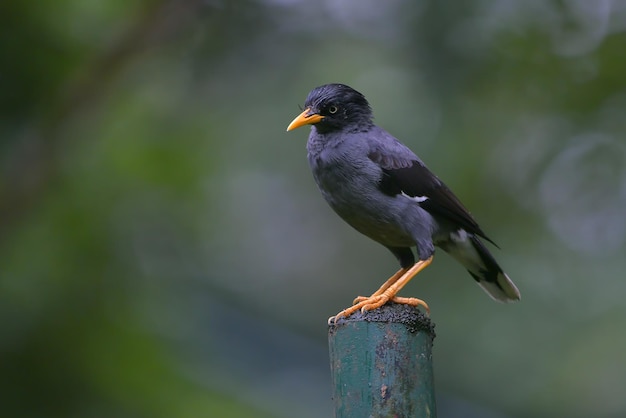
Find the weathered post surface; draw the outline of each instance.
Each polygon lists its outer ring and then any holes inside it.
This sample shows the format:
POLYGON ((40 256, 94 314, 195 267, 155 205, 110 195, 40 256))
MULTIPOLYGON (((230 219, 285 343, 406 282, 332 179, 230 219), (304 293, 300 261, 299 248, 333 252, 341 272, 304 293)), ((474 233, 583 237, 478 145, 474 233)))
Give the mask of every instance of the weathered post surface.
POLYGON ((360 312, 329 326, 329 344, 335 416, 339 418, 395 417, 400 418, 417 417, 415 418, 436 417, 436 410, 432 356, 432 346, 435 335, 434 325, 427 316, 414 307, 390 303, 378 309, 362 314, 360 312))

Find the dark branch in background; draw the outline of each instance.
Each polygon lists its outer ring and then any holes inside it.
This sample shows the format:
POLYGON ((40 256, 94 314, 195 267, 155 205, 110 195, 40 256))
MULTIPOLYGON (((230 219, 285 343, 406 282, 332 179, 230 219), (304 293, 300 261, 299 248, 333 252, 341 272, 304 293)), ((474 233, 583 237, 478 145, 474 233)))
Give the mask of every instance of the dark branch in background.
POLYGON ((183 1, 175 0, 148 3, 137 16, 136 21, 124 35, 93 61, 86 64, 78 76, 68 82, 59 94, 56 100, 57 104, 51 106, 47 114, 33 116, 32 128, 15 140, 12 148, 7 149, 2 168, 4 183, 0 183, 0 245, 4 244, 14 228, 32 211, 41 200, 47 189, 57 179, 59 157, 62 153, 63 143, 59 135, 60 128, 70 119, 86 110, 96 107, 107 93, 111 83, 132 61, 139 53, 158 46, 177 36, 197 15, 201 8, 206 8, 207 4, 199 0, 183 1))

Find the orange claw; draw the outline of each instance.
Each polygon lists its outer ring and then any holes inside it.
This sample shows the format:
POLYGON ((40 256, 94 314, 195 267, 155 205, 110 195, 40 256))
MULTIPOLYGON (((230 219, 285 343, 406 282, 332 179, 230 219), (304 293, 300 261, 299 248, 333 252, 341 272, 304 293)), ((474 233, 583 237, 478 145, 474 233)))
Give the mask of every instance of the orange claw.
POLYGON ((401 297, 395 296, 391 301, 395 303, 402 304, 410 305, 411 306, 418 307, 420 306, 424 308, 426 312, 430 315, 430 309, 427 303, 423 300, 417 298, 407 297, 401 297))
POLYGON ((402 268, 391 277, 373 294, 369 297, 364 297, 360 296, 355 299, 352 306, 340 311, 337 315, 333 316, 328 319, 328 324, 331 325, 336 322, 338 318, 347 317, 359 310, 363 313, 380 307, 390 301, 397 303, 424 307, 428 313, 431 313, 427 303, 420 299, 415 298, 397 297, 396 295, 412 278, 429 265, 432 261, 432 256, 426 260, 421 260, 408 269, 402 268))
POLYGON ((390 299, 386 299, 383 295, 378 295, 371 297, 359 297, 360 301, 354 305, 343 310, 334 316, 331 316, 328 320, 328 325, 331 325, 341 318, 348 317, 359 310, 363 313, 380 307, 389 302, 408 305, 416 307, 422 306, 429 315, 430 313, 430 309, 427 303, 421 299, 415 298, 400 297, 396 296, 390 299))

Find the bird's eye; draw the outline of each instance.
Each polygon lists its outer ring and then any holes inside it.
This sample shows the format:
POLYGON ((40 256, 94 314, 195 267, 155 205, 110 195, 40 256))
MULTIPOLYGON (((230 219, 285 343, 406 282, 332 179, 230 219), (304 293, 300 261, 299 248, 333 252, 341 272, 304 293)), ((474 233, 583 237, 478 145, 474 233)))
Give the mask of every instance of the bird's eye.
POLYGON ((328 108, 328 112, 331 114, 335 114, 338 110, 337 106, 332 105, 328 108))

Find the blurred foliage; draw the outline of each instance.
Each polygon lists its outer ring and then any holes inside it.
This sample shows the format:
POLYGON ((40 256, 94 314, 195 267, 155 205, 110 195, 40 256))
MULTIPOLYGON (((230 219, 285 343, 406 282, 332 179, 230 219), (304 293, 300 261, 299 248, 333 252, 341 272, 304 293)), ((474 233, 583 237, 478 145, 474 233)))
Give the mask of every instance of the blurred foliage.
POLYGON ((40 417, 323 417, 331 415, 325 320, 358 295, 374 289, 397 267, 390 253, 346 227, 323 203, 309 174, 304 151, 305 131, 283 132, 312 87, 328 82, 345 82, 369 97, 378 123, 406 142, 459 195, 502 249, 496 254, 522 291, 522 303, 508 306, 491 303, 463 270, 444 254, 405 290, 428 300, 437 329, 434 360, 441 417, 616 417, 626 415, 624 354, 626 242, 626 60, 626 2, 472 0, 465 3, 355 0, 310 2, 296 0, 87 2, 64 0, 56 3, 4 2, 0 7, 0 406, 1 416, 40 417))

